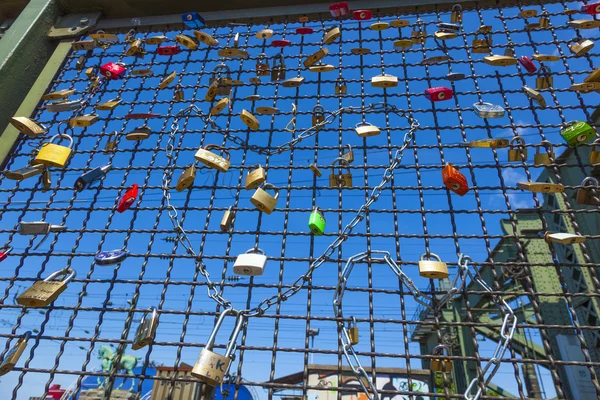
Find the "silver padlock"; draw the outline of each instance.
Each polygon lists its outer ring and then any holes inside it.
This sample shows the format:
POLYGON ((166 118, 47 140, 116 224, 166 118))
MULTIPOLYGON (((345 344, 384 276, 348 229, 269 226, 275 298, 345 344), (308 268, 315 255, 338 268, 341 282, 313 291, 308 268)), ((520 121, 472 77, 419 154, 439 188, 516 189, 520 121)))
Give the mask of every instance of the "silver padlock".
POLYGON ((132 349, 135 350, 141 349, 151 343, 154 339, 156 331, 158 324, 158 315, 156 307, 150 307, 150 309, 144 313, 137 328, 135 336, 132 345, 132 349), (150 317, 147 316, 150 314, 150 317))
POLYGON ((235 274, 247 276, 258 276, 263 274, 265 266, 266 266, 267 258, 264 251, 258 248, 254 249, 254 248, 249 250, 245 253, 238 256, 235 261, 233 269, 235 274))

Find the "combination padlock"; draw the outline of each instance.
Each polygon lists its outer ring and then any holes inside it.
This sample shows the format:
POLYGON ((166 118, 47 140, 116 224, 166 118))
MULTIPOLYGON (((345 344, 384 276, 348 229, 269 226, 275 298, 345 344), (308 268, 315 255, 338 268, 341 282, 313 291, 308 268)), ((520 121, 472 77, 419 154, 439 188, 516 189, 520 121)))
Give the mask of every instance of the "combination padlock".
POLYGON ((210 336, 206 344, 205 348, 202 349, 198 359, 191 373, 191 375, 210 386, 216 386, 221 384, 225 376, 228 372, 233 358, 236 345, 237 338, 244 323, 244 317, 241 313, 236 313, 236 324, 234 329, 229 339, 224 355, 220 355, 214 352, 213 349, 217 333, 227 315, 231 313, 235 313, 231 308, 226 308, 220 315, 210 336))
POLYGON ((589 162, 592 164, 596 164, 600 163, 600 152, 597 148, 600 144, 600 139, 596 139, 593 144, 590 153, 589 158, 589 162))
POLYGON ((316 130, 320 130, 325 121, 325 110, 322 105, 317 105, 313 108, 312 115, 312 126, 316 128, 316 130))
POLYGON ((551 160, 555 160, 555 155, 553 151, 553 146, 551 142, 545 140, 539 143, 536 147, 536 152, 534 156, 534 165, 538 166, 543 165, 547 165, 551 164, 551 160), (545 153, 541 153, 540 150, 543 147, 546 151, 545 153))
POLYGON ((384 74, 372 77, 371 81, 371 85, 372 87, 383 88, 387 88, 394 87, 398 86, 398 79, 396 76, 385 74, 384 74))
POLYGON ((126 65, 123 63, 118 63, 109 62, 103 65, 99 69, 99 73, 106 78, 110 80, 114 80, 122 78, 125 74, 126 70, 126 65))
POLYGON ((345 159, 340 157, 335 159, 331 164, 332 172, 329 177, 330 187, 335 188, 352 187, 352 175, 349 168, 349 163, 345 159), (336 163, 340 163, 339 169, 339 173, 335 173, 336 163), (346 173, 344 174, 341 170, 346 167, 346 173))
POLYGON ((264 251, 258 248, 254 248, 247 251, 246 253, 238 255, 234 264, 233 269, 234 273, 239 275, 250 276, 258 276, 263 275, 265 266, 266 266, 267 258, 264 251))
POLYGON ((445 87, 436 87, 432 88, 429 88, 425 90, 426 97, 431 101, 434 102, 440 101, 449 100, 453 98, 453 90, 449 88, 445 87))
POLYGON ((111 163, 101 167, 97 167, 87 172, 82 174, 76 181, 74 185, 76 190, 79 192, 81 192, 93 182, 101 178, 112 168, 111 163))
POLYGON ((316 52, 309 56, 303 63, 306 68, 309 68, 318 62, 329 54, 329 50, 326 48, 321 48, 316 52))
POLYGON ((442 171, 442 176, 444 185, 450 190, 460 196, 464 196, 469 190, 469 187, 465 176, 456 168, 450 164, 447 164, 442 171))
POLYGON ((32 334, 31 331, 26 331, 17 341, 13 347, 6 353, 4 357, 0 363, 0 376, 5 375, 13 369, 19 360, 22 354, 27 347, 27 343, 32 334))
POLYGON ((38 165, 26 166, 26 167, 11 171, 7 170, 2 171, 2 174, 8 179, 20 181, 30 177, 36 176, 42 174, 46 169, 45 165, 38 165))
POLYGON ((144 313, 136 330, 132 345, 132 350, 138 350, 148 345, 153 342, 155 337, 156 331, 158 324, 158 315, 156 307, 150 307, 150 309, 144 313))
POLYGON ((597 179, 592 177, 587 177, 583 179, 581 184, 581 188, 577 190, 577 194, 576 199, 577 203, 581 205, 589 205, 596 206, 600 205, 599 198, 600 194, 599 187, 599 183, 597 179))
POLYGON ((206 26, 204 18, 198 13, 196 12, 190 12, 182 14, 182 23, 184 24, 188 27, 192 29, 200 29, 206 26))
POLYGON ((570 122, 566 128, 561 130, 560 134, 570 147, 575 147, 580 145, 595 137, 596 133, 594 129, 588 124, 582 121, 575 122, 570 122))
POLYGON ((591 50, 594 48, 594 42, 588 39, 583 39, 581 40, 576 42, 570 45, 569 46, 570 51, 573 53, 578 57, 582 56, 586 54, 591 50))
POLYGON ((222 232, 227 232, 230 228, 233 221, 234 214, 231 205, 228 209, 223 215, 222 219, 220 223, 220 228, 222 232))
POLYGON ((433 253, 429 254, 425 253, 421 255, 420 260, 418 264, 420 276, 425 277, 431 279, 444 279, 448 278, 449 274, 447 264, 441 260, 441 258, 436 254, 433 253))
MULTIPOLYGON (((435 371, 448 373, 452 372, 452 360, 445 358, 441 357, 439 358, 433 358, 431 361, 431 365, 430 367, 432 371, 435 371)), ((450 356, 450 351, 448 346, 442 345, 438 345, 432 350, 432 355, 439 356, 445 356, 443 355, 450 356)))
POLYGON ((36 137, 45 134, 46 129, 43 125, 39 124, 31 118, 23 117, 12 117, 10 120, 11 125, 12 125, 20 132, 28 136, 32 137, 36 137))
POLYGON ((264 170, 261 165, 257 164, 251 167, 250 170, 246 176, 245 181, 245 189, 249 190, 254 189, 261 185, 266 181, 266 175, 264 170))
POLYGON ((347 87, 346 80, 342 77, 341 76, 337 78, 335 86, 335 93, 336 95, 340 95, 347 94, 347 87))
POLYGON ((354 162, 354 153, 352 148, 350 144, 346 145, 347 148, 348 146, 348 151, 342 154, 341 157, 342 158, 346 160, 348 164, 354 162))
POLYGON ((505 114, 505 109, 501 106, 486 102, 473 103, 474 112, 481 118, 502 118, 505 114))
POLYGON ((257 76, 268 76, 270 73, 270 66, 267 55, 265 53, 261 53, 257 58, 256 65, 256 72, 257 76))
POLYGON ((17 303, 25 307, 36 308, 47 306, 58 298, 59 295, 66 290, 67 286, 76 276, 76 272, 68 267, 62 269, 51 274, 42 281, 38 281, 16 298, 17 303), (62 279, 56 279, 60 277, 62 279))
POLYGON ((508 162, 518 162, 527 160, 528 155, 527 150, 525 146, 525 141, 521 136, 516 136, 510 140, 510 148, 508 151, 508 162))
POLYGON ((138 196, 138 192, 139 188, 137 184, 134 184, 128 188, 123 196, 119 200, 117 206, 117 212, 122 213, 130 208, 133 204, 138 196))
POLYGON ((355 130, 359 137, 367 137, 379 135, 381 133, 379 128, 367 122, 361 122, 356 125, 355 130))
POLYGON ((314 207, 316 208, 310 213, 309 220, 308 224, 309 228, 314 235, 319 236, 323 234, 325 229, 326 221, 324 215, 318 207, 314 207))
POLYGON ((176 191, 181 192, 186 189, 190 187, 194 182, 196 175, 196 167, 193 163, 185 169, 179 178, 176 185, 176 191))
POLYGON ((329 29, 324 35, 322 40, 324 44, 331 44, 341 36, 341 31, 339 27, 335 26, 329 29))
POLYGON ((359 331, 357 325, 356 318, 352 315, 348 324, 347 331, 348 335, 348 339, 351 345, 355 345, 359 343, 359 331))
POLYGON ((32 162, 32 165, 36 165, 41 164, 49 167, 64 168, 72 152, 73 142, 72 137, 66 134, 59 134, 52 137, 50 141, 43 144, 36 157, 32 162), (56 138, 64 138, 69 140, 69 146, 67 147, 59 145, 53 143, 56 138))
POLYGON ((226 172, 230 165, 229 158, 230 160, 230 155, 228 151, 223 147, 214 144, 210 144, 204 147, 199 149, 194 156, 195 159, 206 165, 210 168, 216 169, 221 172, 226 172), (208 151, 212 149, 217 149, 226 154, 226 158, 225 158, 210 151, 208 151))
POLYGON ((258 210, 267 214, 271 214, 275 208, 277 204, 279 196, 279 191, 272 184, 266 183, 262 187, 258 187, 253 195, 250 200, 250 201, 258 210), (276 194, 273 196, 266 192, 266 189, 272 189, 276 194))
POLYGON ((536 79, 536 89, 546 89, 552 87, 553 83, 553 79, 551 75, 551 71, 549 67, 545 66, 544 66, 538 71, 538 75, 536 79))
POLYGON ((132 132, 126 134, 126 136, 125 136, 127 140, 138 141, 144 140, 148 138, 152 132, 150 127, 146 125, 144 125, 134 129, 132 132))
POLYGON ((273 61, 271 69, 271 81, 275 82, 276 81, 282 81, 286 79, 286 67, 284 58, 282 53, 278 53, 273 57, 273 61))
POLYGON ((252 130, 257 131, 260 127, 260 123, 256 117, 251 113, 248 111, 244 109, 240 114, 240 118, 245 125, 252 130))
POLYGON ((453 23, 462 23, 462 11, 463 13, 462 6, 459 4, 455 4, 452 8, 451 16, 450 17, 450 21, 453 23))

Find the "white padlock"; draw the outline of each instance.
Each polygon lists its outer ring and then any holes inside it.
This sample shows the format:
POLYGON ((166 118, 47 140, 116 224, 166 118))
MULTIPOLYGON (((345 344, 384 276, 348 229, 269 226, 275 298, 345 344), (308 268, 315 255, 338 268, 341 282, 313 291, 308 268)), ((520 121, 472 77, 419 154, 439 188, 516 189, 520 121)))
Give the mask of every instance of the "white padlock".
POLYGON ((258 248, 254 249, 250 249, 245 253, 238 256, 234 264, 234 273, 239 275, 250 276, 258 276, 263 274, 267 259, 264 251, 258 248))

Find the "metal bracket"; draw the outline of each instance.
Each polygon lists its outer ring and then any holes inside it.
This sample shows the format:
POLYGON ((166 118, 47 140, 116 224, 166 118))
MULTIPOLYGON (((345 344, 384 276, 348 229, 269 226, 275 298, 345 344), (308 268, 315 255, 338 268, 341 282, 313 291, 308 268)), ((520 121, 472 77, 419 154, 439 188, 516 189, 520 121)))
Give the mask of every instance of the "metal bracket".
POLYGON ((64 39, 77 37, 89 30, 93 27, 96 26, 100 18, 101 14, 99 11, 94 13, 85 13, 69 14, 58 18, 54 25, 50 30, 47 37, 54 39, 64 39))

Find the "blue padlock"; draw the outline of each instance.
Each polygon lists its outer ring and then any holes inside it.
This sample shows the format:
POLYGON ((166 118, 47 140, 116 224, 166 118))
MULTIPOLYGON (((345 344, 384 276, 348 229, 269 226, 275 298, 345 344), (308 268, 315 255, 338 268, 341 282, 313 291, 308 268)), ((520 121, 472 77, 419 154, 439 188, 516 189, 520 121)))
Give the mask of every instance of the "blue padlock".
POLYGON ((189 28, 196 29, 204 28, 206 25, 204 19, 196 12, 190 12, 182 14, 182 21, 185 25, 189 27, 189 28))
POLYGON ((96 254, 95 258, 96 264, 103 266, 114 265, 122 262, 130 253, 126 250, 117 249, 110 251, 102 251, 96 254))
POLYGON ((86 187, 94 181, 99 179, 103 176, 110 170, 111 166, 110 164, 103 166, 94 168, 94 169, 83 174, 76 180, 75 185, 76 190, 79 192, 83 191, 86 187))

